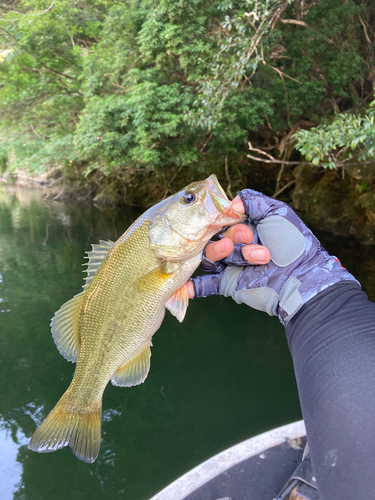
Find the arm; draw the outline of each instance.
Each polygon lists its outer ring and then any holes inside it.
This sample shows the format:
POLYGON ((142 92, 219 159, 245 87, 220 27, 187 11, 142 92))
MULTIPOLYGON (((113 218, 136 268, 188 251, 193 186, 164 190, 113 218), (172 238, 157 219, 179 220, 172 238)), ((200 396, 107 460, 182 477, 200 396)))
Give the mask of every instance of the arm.
POLYGON ((375 304, 369 301, 366 295, 355 282, 343 281, 328 288, 307 302, 286 327, 286 335, 293 361, 302 412, 306 427, 311 459, 321 500, 348 500, 374 498, 375 480, 373 460, 375 445, 374 417, 375 413, 375 304))

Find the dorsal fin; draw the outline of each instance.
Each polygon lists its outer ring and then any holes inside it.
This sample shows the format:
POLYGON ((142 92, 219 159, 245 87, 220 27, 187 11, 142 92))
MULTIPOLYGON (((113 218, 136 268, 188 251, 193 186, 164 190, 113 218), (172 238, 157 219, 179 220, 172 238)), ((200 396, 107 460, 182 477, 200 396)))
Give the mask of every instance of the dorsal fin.
POLYGON ((51 321, 51 330, 54 341, 61 355, 69 361, 76 362, 78 356, 80 343, 78 328, 79 312, 84 292, 82 292, 75 296, 64 304, 61 307, 55 314, 51 321))
POLYGON ((150 362, 152 341, 150 341, 142 350, 140 353, 129 362, 119 367, 111 381, 114 386, 128 387, 141 384, 146 378, 150 369, 150 362))
POLYGON ((86 270, 82 272, 87 272, 87 276, 88 277, 84 278, 86 282, 82 289, 85 289, 90 284, 94 276, 105 258, 109 252, 116 243, 111 241, 105 241, 101 240, 99 245, 92 244, 92 251, 86 252, 88 261, 87 263, 83 264, 88 266, 86 270))

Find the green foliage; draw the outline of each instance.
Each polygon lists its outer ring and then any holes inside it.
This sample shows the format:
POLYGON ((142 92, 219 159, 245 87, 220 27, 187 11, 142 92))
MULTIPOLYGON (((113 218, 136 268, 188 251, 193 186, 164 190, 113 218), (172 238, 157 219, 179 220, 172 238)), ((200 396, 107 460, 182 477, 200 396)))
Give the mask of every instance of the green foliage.
POLYGON ((372 151, 360 133, 371 121, 371 112, 364 118, 357 118, 354 109, 363 113, 373 88, 373 49, 369 42, 370 22, 374 9, 370 1, 360 4, 355 0, 212 0, 208 2, 201 0, 119 0, 115 2, 100 0, 18 0, 14 0, 11 8, 0 10, 0 109, 2 120, 0 127, 1 169, 26 168, 33 172, 52 166, 63 166, 72 162, 87 175, 116 176, 129 183, 136 175, 147 176, 171 190, 195 176, 215 172, 224 178, 224 166, 229 154, 229 175, 234 176, 233 187, 245 184, 255 170, 246 156, 248 141, 275 154, 291 155, 293 148, 290 137, 301 128, 316 128, 297 134, 299 151, 317 162, 336 164, 331 152, 345 144, 347 153, 359 154, 358 159, 370 158, 372 151), (320 146, 310 134, 321 134, 320 146), (318 124, 332 121, 329 130, 318 124), (353 132, 339 132, 340 127, 349 130, 353 132))
MULTIPOLYGON (((226 99, 234 94, 240 95, 246 85, 250 83, 258 68, 259 63, 263 61, 263 44, 269 45, 273 37, 272 26, 288 5, 288 1, 268 0, 261 2, 254 0, 225 1, 218 4, 219 11, 216 25, 209 35, 209 42, 200 56, 199 63, 195 68, 194 77, 197 91, 192 108, 187 115, 190 124, 213 130, 226 114, 224 108, 226 99)), ((265 116, 261 114, 259 118, 262 122, 265 116)), ((246 105, 246 93, 242 103, 246 105)))
MULTIPOLYGON (((203 75, 198 81, 199 93, 194 103, 197 110, 189 115, 197 125, 215 126, 216 121, 222 118, 221 108, 225 99, 233 93, 240 93, 246 85, 250 85, 272 103, 273 112, 268 115, 272 128, 282 129, 307 116, 314 120, 323 118, 328 110, 321 106, 325 95, 346 98, 352 95, 351 83, 363 77, 359 52, 359 29, 363 29, 357 19, 362 9, 353 2, 338 2, 334 0, 322 0, 313 3, 309 1, 303 8, 302 3, 271 0, 263 2, 238 0, 221 4, 224 18, 215 36, 215 44, 210 56, 205 61, 203 75), (306 8, 304 16, 301 11, 306 8)), ((265 116, 260 115, 260 119, 264 120, 265 116)))
POLYGON ((147 168, 158 169, 171 165, 184 166, 199 159, 193 143, 184 129, 183 111, 186 98, 181 91, 181 86, 178 82, 170 85, 159 85, 155 82, 145 81, 133 86, 132 91, 123 96, 109 95, 103 97, 93 96, 89 101, 82 115, 80 123, 76 131, 77 146, 83 159, 88 159, 89 165, 85 171, 89 173, 93 168, 100 168, 105 174, 122 167, 147 168), (180 140, 185 134, 185 140, 180 140))
POLYGON ((321 165, 325 168, 335 169, 339 166, 345 166, 346 162, 355 160, 360 161, 370 159, 375 160, 375 101, 372 101, 369 109, 364 117, 357 116, 353 114, 338 114, 330 124, 323 124, 313 128, 309 131, 305 130, 300 130, 295 136, 298 141, 296 147, 304 156, 306 160, 311 161, 313 165, 321 165))
POLYGON ((96 18, 101 15, 94 2, 84 8, 80 5, 63 0, 54 3, 50 9, 51 4, 44 1, 25 0, 21 2, 16 2, 13 10, 6 11, 0 18, 0 49, 3 59, 0 65, 0 94, 2 123, 0 143, 7 143, 10 154, 8 164, 12 169, 29 167, 32 172, 50 166, 59 165, 62 159, 71 159, 74 155, 71 135, 74 131, 84 106, 81 77, 85 47, 77 42, 90 43, 98 30, 96 18))

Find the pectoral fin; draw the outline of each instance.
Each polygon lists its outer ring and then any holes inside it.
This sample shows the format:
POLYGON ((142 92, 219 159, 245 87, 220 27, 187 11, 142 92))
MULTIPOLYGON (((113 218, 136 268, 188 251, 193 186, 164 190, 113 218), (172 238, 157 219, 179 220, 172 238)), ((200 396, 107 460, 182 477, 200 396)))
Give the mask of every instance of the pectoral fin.
POLYGON ((185 316, 188 305, 189 298, 187 288, 185 284, 180 288, 170 297, 166 303, 165 307, 178 319, 178 321, 182 322, 185 316))
POLYGON ((78 356, 80 343, 78 323, 80 307, 82 302, 84 291, 74 297, 63 305, 55 314, 51 322, 51 330, 54 341, 61 355, 69 361, 76 362, 78 356))
POLYGON ((164 268, 160 266, 149 272, 140 278, 136 281, 135 285, 140 292, 148 291, 150 287, 155 287, 155 285, 159 287, 166 282, 171 279, 172 274, 169 272, 164 272, 164 268))
POLYGON ((150 348, 152 344, 150 340, 150 343, 134 358, 129 362, 123 365, 116 371, 114 376, 111 381, 114 386, 128 387, 138 385, 144 382, 149 372, 150 368, 150 362, 151 352, 150 348))

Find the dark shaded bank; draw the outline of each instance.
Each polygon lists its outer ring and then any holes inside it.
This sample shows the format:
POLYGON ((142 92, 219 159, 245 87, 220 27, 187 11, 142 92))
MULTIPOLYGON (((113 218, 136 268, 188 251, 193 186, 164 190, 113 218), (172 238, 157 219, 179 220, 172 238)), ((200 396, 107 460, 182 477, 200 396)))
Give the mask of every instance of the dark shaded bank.
POLYGON ((297 167, 293 173, 295 181, 294 188, 290 194, 291 204, 295 209, 304 212, 304 218, 311 227, 329 232, 335 235, 349 236, 369 245, 375 245, 375 170, 373 165, 363 165, 350 168, 348 167, 340 171, 306 167, 297 167))
MULTIPOLYGON (((247 164, 242 178, 231 179, 219 166, 215 172, 230 198, 234 197, 237 190, 251 188, 272 196, 277 192, 277 186, 289 186, 277 196, 292 206, 312 229, 323 231, 336 236, 349 237, 367 245, 375 245, 375 165, 365 165, 336 170, 332 170, 304 165, 299 165, 293 169, 272 165, 262 164, 260 168, 257 164, 252 170, 247 164)), ((122 177, 120 173, 104 176, 98 172, 85 176, 79 168, 73 166, 67 169, 54 168, 43 174, 31 176, 22 171, 2 176, 3 183, 31 186, 41 190, 45 198, 57 201, 76 200, 82 202, 92 202, 97 205, 120 206, 129 206, 146 208, 177 191, 194 180, 199 180, 205 174, 187 169, 171 174, 168 179, 153 172, 136 172, 129 178, 122 177)))

